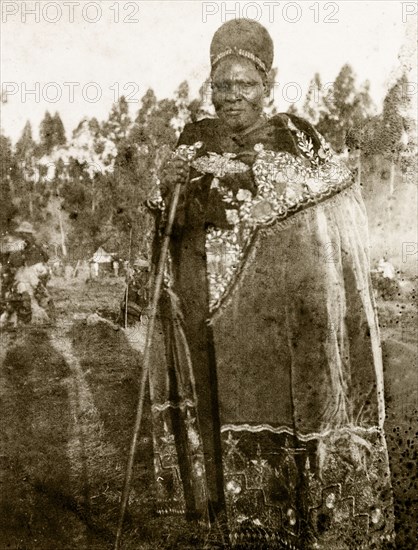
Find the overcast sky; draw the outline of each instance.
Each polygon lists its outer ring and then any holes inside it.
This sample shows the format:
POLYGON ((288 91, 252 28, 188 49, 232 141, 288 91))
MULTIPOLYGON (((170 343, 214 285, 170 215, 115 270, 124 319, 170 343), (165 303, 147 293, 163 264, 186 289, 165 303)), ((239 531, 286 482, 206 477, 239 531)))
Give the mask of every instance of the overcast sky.
POLYGON ((269 29, 275 44, 275 66, 279 69, 275 98, 279 110, 287 110, 290 101, 300 90, 304 97, 310 80, 315 72, 320 72, 323 83, 332 82, 343 64, 351 63, 360 82, 370 79, 372 96, 379 109, 387 87, 392 82, 400 65, 398 55, 403 45, 403 56, 410 56, 411 42, 405 39, 407 23, 412 27, 415 2, 383 1, 303 2, 250 2, 150 1, 98 0, 21 2, 2 0, 1 79, 4 87, 9 91, 8 102, 2 106, 1 130, 15 141, 20 135, 26 120, 33 122, 35 133, 46 110, 60 113, 69 136, 83 116, 94 116, 101 120, 108 116, 113 100, 124 94, 130 96, 132 114, 138 109, 138 101, 150 86, 160 98, 169 97, 183 80, 188 80, 195 93, 209 73, 209 46, 213 32, 226 20, 238 15, 257 19, 269 29))

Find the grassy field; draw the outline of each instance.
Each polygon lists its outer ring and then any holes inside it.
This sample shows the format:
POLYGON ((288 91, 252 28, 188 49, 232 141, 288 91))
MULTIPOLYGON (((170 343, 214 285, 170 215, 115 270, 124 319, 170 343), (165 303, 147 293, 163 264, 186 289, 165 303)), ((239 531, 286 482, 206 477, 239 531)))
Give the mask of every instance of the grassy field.
MULTIPOLYGON (((90 315, 98 313, 111 320, 116 319, 123 288, 123 280, 110 279, 88 284, 56 278, 51 287, 58 313, 56 324, 50 327, 34 327, 1 333, 1 460, 2 464, 0 549, 110 549, 114 541, 119 501, 136 404, 144 337, 144 329, 123 331, 90 315)), ((378 302, 384 350, 387 399, 387 434, 395 496, 399 550, 415 549, 414 526, 418 523, 417 496, 418 395, 416 311, 412 291, 406 296, 395 296, 394 300, 378 302)), ((203 548, 203 543, 177 518, 171 520, 155 517, 152 510, 152 459, 150 418, 148 413, 141 433, 123 545, 127 549, 152 549, 203 548)))

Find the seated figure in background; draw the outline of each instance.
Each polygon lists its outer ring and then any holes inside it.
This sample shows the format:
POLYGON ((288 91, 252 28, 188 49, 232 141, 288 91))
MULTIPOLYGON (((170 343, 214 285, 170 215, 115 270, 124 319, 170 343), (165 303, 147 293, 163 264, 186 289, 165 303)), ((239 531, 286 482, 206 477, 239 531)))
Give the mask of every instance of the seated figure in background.
POLYGON ((47 252, 35 241, 33 225, 28 222, 22 222, 12 234, 3 238, 2 253, 2 278, 0 324, 3 327, 9 325, 16 326, 20 324, 50 322, 54 316, 54 304, 46 285, 50 277, 47 252))

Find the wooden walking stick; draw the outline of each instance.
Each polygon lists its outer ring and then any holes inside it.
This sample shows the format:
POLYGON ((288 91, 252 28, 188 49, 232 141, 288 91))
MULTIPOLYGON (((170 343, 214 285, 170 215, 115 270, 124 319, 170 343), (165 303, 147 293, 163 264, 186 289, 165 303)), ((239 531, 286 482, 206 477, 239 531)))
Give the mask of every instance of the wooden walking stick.
POLYGON ((165 228, 161 251, 155 275, 155 279, 148 326, 147 331, 143 359, 143 369, 140 383, 140 387, 136 417, 131 445, 129 454, 121 500, 119 518, 116 539, 114 549, 119 550, 121 539, 124 519, 128 501, 134 461, 138 436, 140 431, 143 413, 146 386, 149 374, 151 346, 158 306, 160 296, 164 277, 164 271, 167 258, 171 234, 181 190, 183 183, 178 183, 175 187, 169 211, 168 219, 165 228))

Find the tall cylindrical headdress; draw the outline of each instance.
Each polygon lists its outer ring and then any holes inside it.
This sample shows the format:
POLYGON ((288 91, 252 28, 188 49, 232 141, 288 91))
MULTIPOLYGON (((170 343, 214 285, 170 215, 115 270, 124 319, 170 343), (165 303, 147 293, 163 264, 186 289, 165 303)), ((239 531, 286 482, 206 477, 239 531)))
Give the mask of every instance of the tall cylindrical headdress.
POLYGON ((249 59, 255 64, 257 68, 267 75, 271 69, 273 61, 274 49, 271 37, 267 30, 259 23, 255 21, 246 19, 234 19, 223 24, 215 33, 213 37, 210 49, 210 56, 212 69, 223 59, 230 55, 235 55, 249 59))

